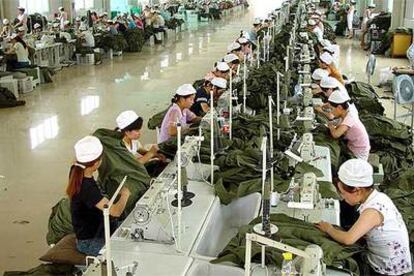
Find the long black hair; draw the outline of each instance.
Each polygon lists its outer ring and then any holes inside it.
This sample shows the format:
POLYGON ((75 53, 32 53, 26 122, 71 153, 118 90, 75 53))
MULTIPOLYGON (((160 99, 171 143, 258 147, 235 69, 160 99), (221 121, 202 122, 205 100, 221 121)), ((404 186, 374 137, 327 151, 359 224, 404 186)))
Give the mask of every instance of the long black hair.
POLYGON ((24 47, 26 50, 27 46, 27 45, 24 41, 20 36, 17 36, 13 39, 17 40, 15 41, 21 43, 24 47))
POLYGON ((177 103, 181 98, 186 99, 192 96, 193 95, 195 94, 186 95, 188 96, 183 96, 176 94, 175 94, 171 100, 172 103, 177 103))

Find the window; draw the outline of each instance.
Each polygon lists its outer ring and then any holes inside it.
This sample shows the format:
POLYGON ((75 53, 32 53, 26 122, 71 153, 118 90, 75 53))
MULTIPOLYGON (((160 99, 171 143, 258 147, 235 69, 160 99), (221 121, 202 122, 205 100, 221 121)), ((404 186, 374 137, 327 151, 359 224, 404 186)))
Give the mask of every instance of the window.
POLYGON ((94 7, 94 0, 75 0, 75 10, 86 9, 84 10, 90 9, 94 7))
POLYGON ((28 14, 39 13, 43 14, 49 12, 49 0, 19 0, 19 6, 23 7, 26 9, 26 13, 28 14))

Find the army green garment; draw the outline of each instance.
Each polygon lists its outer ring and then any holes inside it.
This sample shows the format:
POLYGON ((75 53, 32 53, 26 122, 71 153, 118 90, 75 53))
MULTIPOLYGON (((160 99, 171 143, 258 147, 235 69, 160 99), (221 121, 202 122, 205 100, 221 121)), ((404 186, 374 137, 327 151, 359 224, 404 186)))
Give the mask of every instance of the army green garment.
POLYGON ((131 212, 139 198, 146 192, 150 184, 150 178, 144 165, 138 162, 134 156, 127 150, 122 141, 122 134, 117 131, 106 129, 98 129, 93 135, 99 138, 102 143, 104 148, 101 165, 98 170, 99 172, 98 185, 107 196, 111 198, 114 193, 124 177, 124 176, 128 176, 127 180, 124 186, 130 190, 131 194, 126 205, 124 213, 126 215, 131 212))
POLYGON ((65 236, 74 232, 72 224, 70 206, 70 199, 65 197, 60 200, 56 205, 52 207, 52 212, 49 218, 48 223, 48 231, 46 236, 46 240, 49 245, 55 244, 59 241, 65 236))
MULTIPOLYGON (((361 246, 357 245, 347 246, 342 245, 332 240, 325 234, 316 228, 313 224, 289 217, 283 214, 270 214, 270 222, 279 228, 278 232, 271 238, 280 240, 284 243, 303 250, 309 245, 316 244, 320 246, 324 253, 324 261, 328 267, 333 267, 337 268, 342 267, 353 272, 357 275, 359 275, 358 263, 351 257, 356 254, 365 251, 361 246)), ((231 262, 240 267, 244 267, 245 261, 245 248, 246 242, 245 237, 246 233, 252 233, 252 229, 254 225, 261 222, 260 217, 253 220, 249 225, 241 227, 238 232, 222 251, 217 258, 210 262, 214 263, 231 262)), ((266 251, 266 263, 274 264, 280 267, 283 259, 282 252, 275 249, 268 248, 266 251)), ((252 260, 260 264, 261 252, 261 247, 256 243, 252 243, 252 260)))
POLYGON ((355 105, 360 113, 367 113, 380 115, 384 115, 384 108, 380 102, 378 97, 373 86, 367 83, 361 82, 355 81, 357 82, 352 82, 346 85, 346 88, 349 94, 355 105))

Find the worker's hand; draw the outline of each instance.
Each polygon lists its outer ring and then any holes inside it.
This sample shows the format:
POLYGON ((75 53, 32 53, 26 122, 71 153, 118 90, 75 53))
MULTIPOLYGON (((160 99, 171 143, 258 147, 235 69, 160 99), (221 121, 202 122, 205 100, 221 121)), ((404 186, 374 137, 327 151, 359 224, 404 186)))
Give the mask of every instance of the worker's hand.
POLYGON ((164 162, 166 162, 166 158, 167 159, 165 155, 161 153, 157 153, 156 157, 161 161, 164 162))
POLYGON ((315 106, 314 109, 316 112, 321 113, 323 112, 322 107, 323 106, 318 105, 320 106, 315 106))
POLYGON ((331 131, 333 128, 333 131, 336 127, 333 121, 329 121, 328 123, 328 127, 331 131))
POLYGON ((156 155, 159 150, 159 149, 158 145, 154 144, 155 145, 152 145, 150 149, 149 148, 149 152, 153 155, 156 155))
POLYGON ((322 221, 320 222, 315 224, 316 227, 321 231, 325 233, 329 233, 327 232, 332 228, 334 227, 329 223, 322 221))
POLYGON ((131 193, 129 189, 128 188, 124 186, 124 188, 123 186, 121 190, 120 193, 123 197, 124 196, 129 197, 131 193))

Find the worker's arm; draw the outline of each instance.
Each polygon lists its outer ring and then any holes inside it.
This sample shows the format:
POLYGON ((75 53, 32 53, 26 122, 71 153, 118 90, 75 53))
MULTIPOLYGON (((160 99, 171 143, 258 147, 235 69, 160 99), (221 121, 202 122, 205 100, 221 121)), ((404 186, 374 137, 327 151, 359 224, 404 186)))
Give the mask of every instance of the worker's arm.
POLYGON ((157 145, 152 145, 149 151, 145 151, 145 152, 142 157, 141 157, 137 159, 139 163, 144 164, 145 164, 150 160, 155 157, 156 157, 157 153, 159 149, 157 145))
POLYGON ((345 125, 340 125, 337 127, 332 123, 330 122, 328 125, 329 131, 330 129, 331 136, 335 139, 337 139, 344 135, 347 131, 348 131, 349 127, 345 125))
MULTIPOLYGON (((110 215, 113 217, 120 217, 123 212, 125 208, 127 202, 130 195, 130 192, 128 188, 124 187, 123 187, 120 192, 120 196, 119 200, 115 203, 114 203, 110 209, 110 215)), ((97 203, 96 206, 98 209, 103 210, 105 206, 105 205, 109 203, 109 200, 105 197, 103 197, 102 200, 97 203)))
POLYGON ((320 222, 316 224, 316 227, 323 232, 327 233, 330 237, 336 241, 345 245, 351 245, 356 242, 373 228, 379 226, 383 223, 383 217, 381 213, 374 209, 365 209, 362 213, 356 222, 349 231, 344 231, 336 228, 330 224, 326 222, 320 222))
POLYGON ((178 111, 174 111, 176 112, 171 112, 168 119, 169 124, 168 125, 168 135, 173 137, 177 136, 177 129, 176 124, 179 118, 180 118, 180 113, 179 115, 178 111))
POLYGON ((208 103, 201 103, 201 107, 203 112, 206 113, 209 111, 210 105, 209 107, 208 103))

